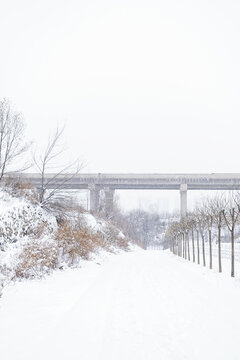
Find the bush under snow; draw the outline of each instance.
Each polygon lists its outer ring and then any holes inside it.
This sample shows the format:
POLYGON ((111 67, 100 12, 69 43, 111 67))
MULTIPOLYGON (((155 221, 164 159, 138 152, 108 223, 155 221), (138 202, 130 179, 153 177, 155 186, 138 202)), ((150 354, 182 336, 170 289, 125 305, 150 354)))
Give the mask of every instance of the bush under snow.
POLYGON ((37 204, 30 201, 23 197, 19 198, 14 197, 4 191, 0 191, 0 284, 3 285, 12 280, 26 278, 39 278, 50 272, 54 269, 72 266, 78 266, 82 259, 87 260, 100 249, 112 252, 119 248, 128 249, 128 242, 120 230, 107 221, 96 218, 88 213, 83 213, 71 210, 65 217, 64 221, 58 224, 55 216, 43 209, 37 204))

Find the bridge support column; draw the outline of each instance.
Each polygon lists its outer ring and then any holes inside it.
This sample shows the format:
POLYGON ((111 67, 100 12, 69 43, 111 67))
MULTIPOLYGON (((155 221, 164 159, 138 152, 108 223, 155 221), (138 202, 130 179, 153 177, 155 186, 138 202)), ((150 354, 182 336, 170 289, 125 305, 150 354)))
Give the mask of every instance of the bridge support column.
POLYGON ((180 215, 182 219, 185 215, 186 217, 187 211, 187 184, 181 184, 180 187, 180 215))
POLYGON ((90 195, 90 212, 97 212, 99 209, 100 191, 100 187, 96 185, 89 185, 90 195))
POLYGON ((115 190, 111 188, 106 188, 104 189, 105 197, 105 211, 106 215, 110 215, 113 211, 113 204, 114 194, 115 190))

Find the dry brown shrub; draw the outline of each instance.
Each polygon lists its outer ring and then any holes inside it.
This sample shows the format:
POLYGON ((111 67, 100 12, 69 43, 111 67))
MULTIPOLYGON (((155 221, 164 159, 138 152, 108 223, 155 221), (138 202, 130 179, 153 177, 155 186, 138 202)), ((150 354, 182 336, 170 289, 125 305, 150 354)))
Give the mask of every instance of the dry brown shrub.
POLYGON ((33 239, 38 239, 42 237, 46 231, 47 225, 46 221, 42 221, 42 223, 38 224, 35 228, 31 229, 31 233, 30 231, 28 235, 31 235, 33 239))
POLYGON ((55 216, 58 224, 59 225, 63 224, 65 221, 69 220, 72 216, 72 214, 78 214, 79 216, 83 214, 85 211, 82 206, 78 204, 76 198, 73 198, 72 194, 62 193, 61 192, 50 198, 48 202, 43 206, 45 210, 46 210, 55 216))
POLYGON ((59 227, 55 237, 56 242, 57 240, 58 246, 61 250, 62 254, 71 265, 75 264, 78 260, 80 258, 88 260, 90 253, 94 252, 98 247, 103 246, 104 241, 99 234, 94 234, 86 227, 78 227, 74 226, 69 222, 65 220, 59 227))
POLYGON ((59 250, 54 243, 42 243, 34 239, 32 242, 25 246, 22 252, 19 257, 19 261, 15 270, 15 278, 31 278, 40 277, 47 273, 51 270, 56 268, 58 263, 59 254, 59 250))
POLYGON ((36 190, 31 182, 27 180, 19 178, 14 178, 8 177, 5 181, 5 190, 11 195, 15 197, 24 197, 32 203, 35 204, 38 202, 38 195, 36 190))
POLYGON ((117 237, 116 242, 116 246, 124 250, 127 250, 129 246, 129 242, 127 238, 117 237))
POLYGON ((106 242, 110 245, 126 250, 128 249, 128 246, 129 242, 127 238, 120 235, 120 233, 119 229, 118 229, 109 222, 105 224, 107 225, 104 231, 104 237, 106 242))
POLYGON ((94 242, 98 248, 104 249, 108 251, 112 252, 111 244, 106 237, 103 232, 98 231, 95 235, 94 240, 94 242))
POLYGON ((140 240, 136 238, 137 239, 133 238, 135 239, 132 239, 133 244, 135 244, 143 249, 144 249, 144 245, 143 244, 140 240))

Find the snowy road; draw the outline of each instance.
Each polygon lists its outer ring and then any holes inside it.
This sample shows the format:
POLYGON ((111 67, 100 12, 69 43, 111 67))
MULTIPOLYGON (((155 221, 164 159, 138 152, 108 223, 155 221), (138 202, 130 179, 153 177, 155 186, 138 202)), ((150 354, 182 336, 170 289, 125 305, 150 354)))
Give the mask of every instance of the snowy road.
POLYGON ((139 251, 112 256, 100 266, 89 262, 83 269, 60 272, 43 281, 26 282, 10 288, 5 294, 0 304, 0 338, 1 360, 39 359, 50 360, 144 360, 203 360, 240 359, 240 281, 231 279, 175 257, 166 251, 139 251))

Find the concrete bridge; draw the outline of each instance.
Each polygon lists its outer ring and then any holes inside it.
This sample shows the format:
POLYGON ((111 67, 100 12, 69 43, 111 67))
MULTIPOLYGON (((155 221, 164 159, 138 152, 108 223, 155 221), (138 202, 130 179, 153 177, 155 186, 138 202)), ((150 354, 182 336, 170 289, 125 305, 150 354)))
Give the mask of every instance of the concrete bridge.
MULTIPOLYGON (((55 174, 47 174, 45 178, 45 183, 47 188, 78 189, 88 189, 90 192, 90 210, 94 212, 99 209, 100 190, 104 191, 105 195, 107 212, 111 212, 113 205, 114 191, 122 189, 139 189, 144 190, 148 189, 155 190, 180 190, 180 212, 183 217, 187 211, 187 190, 240 190, 240 174, 221 173, 203 174, 117 174, 97 173, 99 174, 78 174, 71 177, 69 174, 63 174, 59 176, 55 174)), ((41 176, 37 174, 26 173, 19 175, 28 181, 32 182, 35 187, 40 187, 41 183, 41 176)))

